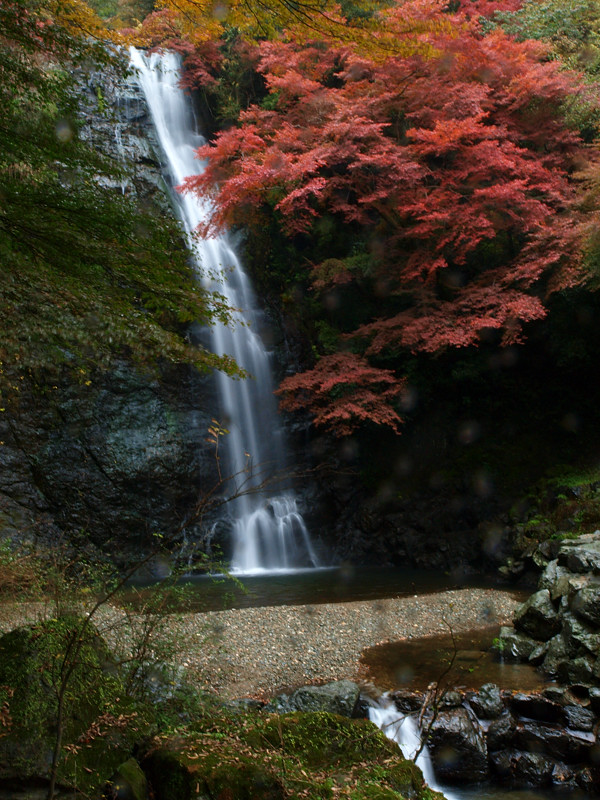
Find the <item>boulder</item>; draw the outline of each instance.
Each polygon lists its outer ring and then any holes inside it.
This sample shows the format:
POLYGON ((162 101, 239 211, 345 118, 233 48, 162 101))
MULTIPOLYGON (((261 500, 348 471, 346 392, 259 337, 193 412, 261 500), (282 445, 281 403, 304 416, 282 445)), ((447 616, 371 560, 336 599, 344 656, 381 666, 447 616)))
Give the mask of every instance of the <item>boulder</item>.
POLYGON ((576 735, 560 726, 553 726, 530 722, 526 722, 518 725, 512 744, 518 749, 533 753, 545 754, 569 763, 576 763, 585 759, 587 753, 594 742, 593 738, 576 735))
POLYGON ((531 665, 537 666, 541 664, 544 660, 547 654, 549 647, 549 640, 540 644, 533 650, 529 656, 528 660, 531 665))
POLYGON ((541 589, 533 594, 517 609, 513 621, 516 629, 538 641, 546 641, 560 631, 560 621, 550 597, 548 589, 541 589))
POLYGON ((583 587, 574 595, 570 602, 570 608, 576 615, 587 623, 600 628, 600 585, 595 583, 583 587))
POLYGON ((588 584, 589 578, 587 575, 579 575, 573 574, 565 569, 563 574, 558 578, 551 592, 552 599, 556 600, 560 598, 562 607, 568 608, 570 600, 574 595, 588 584))
POLYGON ((558 560, 559 564, 568 568, 571 572, 578 573, 589 573, 600 574, 600 530, 594 533, 581 536, 576 539, 562 544, 558 556, 558 560))
POLYGON ((567 649, 568 654, 574 657, 588 653, 597 657, 600 652, 600 633, 596 631, 593 627, 577 618, 572 612, 563 612, 562 617, 562 633, 567 649))
POLYGON ((577 790, 576 776, 575 772, 565 764, 557 763, 554 768, 552 774, 552 785, 562 790, 577 790))
POLYGON ((436 774, 440 780, 455 783, 464 783, 482 781, 487 775, 487 744, 482 732, 473 722, 467 711, 463 708, 440 711, 429 729, 428 744, 436 774))
POLYGON ((506 750, 493 754, 490 760, 493 771, 502 781, 515 783, 519 785, 540 786, 549 786, 552 782, 552 777, 556 764, 555 760, 541 754, 524 752, 515 750, 506 750))
POLYGON ((149 743, 143 764, 155 800, 283 800, 308 794, 312 797, 341 797, 348 794, 350 785, 352 800, 432 800, 433 795, 424 783, 422 774, 413 762, 405 759, 398 746, 367 720, 345 718, 335 714, 298 712, 281 717, 254 713, 235 718, 235 724, 219 716, 198 720, 197 730, 161 736, 149 743))
POLYGON ((596 687, 589 688, 590 707, 596 714, 600 714, 600 688, 596 687))
POLYGON ((584 731, 589 732, 593 730, 596 718, 594 713, 590 709, 577 705, 569 705, 565 707, 565 711, 568 728, 574 729, 580 731, 584 731))
POLYGON ((306 686, 298 689, 290 696, 284 694, 272 699, 265 707, 265 712, 288 713, 294 711, 321 711, 338 714, 351 718, 354 714, 360 697, 360 690, 358 685, 348 680, 343 680, 319 686, 306 686))
POLYGON ((496 719, 503 713, 504 707, 501 696, 499 687, 494 684, 490 683, 482 686, 478 692, 469 697, 469 704, 479 719, 496 719))
POLYGON ((522 717, 541 722, 554 723, 564 725, 566 721, 566 716, 563 708, 557 703, 541 695, 536 694, 517 693, 510 698, 510 704, 512 712, 522 717))
POLYGON ((516 661, 520 662, 528 660, 532 652, 538 647, 539 643, 528 636, 516 631, 511 627, 507 626, 502 626, 499 636, 493 647, 498 653, 501 659, 505 661, 516 661))
POLYGON ((566 574, 568 574, 568 570, 564 567, 558 566, 558 560, 554 559, 548 563, 539 579, 538 586, 538 590, 547 589, 550 593, 551 599, 556 599, 560 596, 560 592, 557 591, 557 582, 566 574))
POLYGON ((440 697, 438 703, 438 708, 448 708, 446 709, 458 708, 462 706, 463 699, 459 691, 453 690, 445 691, 440 697))
POLYGON ((421 693, 413 692, 409 690, 397 690, 390 694, 398 710, 408 714, 420 710, 423 704, 423 696, 421 693))
POLYGON ((566 645, 561 635, 555 635, 548 643, 548 647, 542 665, 543 670, 547 675, 554 676, 557 674, 560 665, 568 658, 566 645))
POLYGON ((589 656, 584 655, 573 659, 566 659, 558 663, 556 671, 556 676, 563 684, 588 684, 594 682, 595 675, 593 659, 589 656))
POLYGON ((119 767, 110 779, 107 784, 104 791, 103 800, 147 800, 148 794, 147 780, 145 775, 135 758, 131 758, 119 766, 119 767))
POLYGON ((490 723, 486 733, 488 752, 494 752, 506 749, 511 746, 516 728, 516 722, 510 714, 506 713, 499 718, 490 723))

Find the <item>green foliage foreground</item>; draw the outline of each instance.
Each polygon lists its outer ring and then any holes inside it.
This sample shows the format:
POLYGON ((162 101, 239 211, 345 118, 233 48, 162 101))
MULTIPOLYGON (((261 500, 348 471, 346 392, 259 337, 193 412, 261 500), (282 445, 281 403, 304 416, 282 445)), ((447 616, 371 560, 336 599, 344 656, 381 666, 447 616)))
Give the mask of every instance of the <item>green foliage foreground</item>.
POLYGON ((115 670, 115 663, 104 641, 92 630, 83 631, 79 618, 66 616, 5 634, 0 641, 0 782, 11 784, 48 778, 56 736, 59 695, 65 667, 65 654, 73 637, 82 637, 82 644, 73 673, 66 687, 65 698, 68 711, 63 720, 63 752, 58 764, 58 785, 74 786, 83 791, 96 791, 128 757, 135 743, 150 732, 148 711, 132 698, 125 696, 122 682, 115 670))
POLYGON ((57 696, 63 677, 65 651, 72 638, 84 636, 66 692, 63 744, 58 769, 57 789, 80 792, 87 797, 100 797, 108 781, 145 782, 131 755, 139 761, 156 800, 189 800, 206 797, 233 800, 300 797, 320 799, 339 797, 355 800, 431 800, 442 796, 428 789, 417 766, 404 759, 398 747, 369 721, 349 719, 323 712, 272 715, 253 710, 221 706, 186 685, 164 687, 162 698, 150 700, 127 695, 121 672, 103 639, 80 619, 69 615, 8 633, 0 638, 0 781, 11 788, 46 781, 56 735, 57 719, 57 696))
POLYGON ((184 741, 169 737, 162 741, 158 738, 144 762, 157 797, 163 800, 189 800, 206 797, 251 798, 274 798, 297 797, 325 799, 340 797, 356 800, 390 800, 404 798, 414 800, 431 800, 442 796, 425 787, 419 768, 403 758, 397 745, 389 740, 367 720, 353 720, 324 712, 303 713, 299 712, 277 716, 247 712, 229 717, 223 716, 204 721, 184 741))

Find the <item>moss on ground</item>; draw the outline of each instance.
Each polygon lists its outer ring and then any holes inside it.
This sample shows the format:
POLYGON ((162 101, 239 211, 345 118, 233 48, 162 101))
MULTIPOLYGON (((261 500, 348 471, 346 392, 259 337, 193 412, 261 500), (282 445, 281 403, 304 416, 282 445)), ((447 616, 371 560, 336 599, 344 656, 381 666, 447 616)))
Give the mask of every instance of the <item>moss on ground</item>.
POLYGON ((155 740, 143 764, 157 800, 197 800, 208 797, 218 800, 274 800, 292 797, 320 800, 343 798, 350 800, 432 800, 440 795, 430 791, 425 785, 420 770, 402 756, 400 749, 367 720, 354 720, 323 712, 295 713, 278 716, 267 716, 249 712, 233 716, 214 717, 199 725, 196 732, 185 737, 162 737, 155 740))

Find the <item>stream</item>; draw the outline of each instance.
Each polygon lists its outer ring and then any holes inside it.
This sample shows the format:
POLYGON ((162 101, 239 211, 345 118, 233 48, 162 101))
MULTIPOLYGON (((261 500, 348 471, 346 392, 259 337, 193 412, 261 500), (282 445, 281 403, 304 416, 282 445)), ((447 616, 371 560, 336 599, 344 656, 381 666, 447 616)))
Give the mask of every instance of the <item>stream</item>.
MULTIPOLYGON (((426 746, 415 760, 420 768, 427 783, 431 788, 442 792, 447 800, 591 800, 589 794, 580 790, 567 792, 549 789, 514 790, 487 784, 481 784, 467 788, 453 786, 441 785, 436 778, 426 746)), ((418 751, 420 740, 414 719, 400 714, 385 695, 370 709, 369 717, 389 738, 398 743, 405 757, 412 758, 418 751)))

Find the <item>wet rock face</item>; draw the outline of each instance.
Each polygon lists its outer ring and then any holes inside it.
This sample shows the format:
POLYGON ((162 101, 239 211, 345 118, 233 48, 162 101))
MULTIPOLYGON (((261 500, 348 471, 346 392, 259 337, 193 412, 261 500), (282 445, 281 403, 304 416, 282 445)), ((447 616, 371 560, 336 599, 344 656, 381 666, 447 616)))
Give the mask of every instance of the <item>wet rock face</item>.
POLYGON ((486 684, 469 699, 470 705, 476 715, 480 719, 487 719, 489 720, 498 718, 504 710, 504 706, 499 688, 494 684, 486 684))
POLYGON ((342 680, 319 686, 307 686, 297 689, 291 696, 281 695, 272 699, 265 709, 267 712, 286 713, 296 711, 308 712, 323 711, 347 717, 355 716, 359 700, 360 690, 357 684, 348 680, 342 680))
POLYGON ((535 639, 545 642, 560 630, 560 625, 555 608, 552 603, 548 589, 542 589, 532 595, 519 609, 515 615, 514 622, 515 628, 535 639))
POLYGON ((145 552, 156 534, 178 538, 200 523, 195 514, 199 492, 217 482, 215 455, 204 440, 210 421, 210 397, 203 382, 193 371, 183 368, 171 371, 161 380, 141 375, 123 361, 83 390, 81 386, 68 383, 57 389, 52 404, 40 404, 37 397, 25 397, 4 430, 2 457, 10 462, 10 471, 1 470, 0 492, 0 524, 6 533, 21 536, 36 532, 63 531, 74 534, 83 532, 88 540, 118 558, 145 552))
POLYGON ((477 782, 485 779, 487 772, 487 745, 480 727, 475 725, 467 712, 464 708, 441 711, 434 720, 430 728, 428 743, 436 774, 442 782, 477 782))
POLYGON ((571 573, 588 574, 592 573, 596 575, 600 575, 600 536, 596 534, 587 534, 570 543, 565 543, 561 546, 558 557, 558 561, 559 565, 566 567, 571 573))
MULTIPOLYGON (((205 441, 212 416, 216 416, 217 403, 210 377, 202 376, 190 368, 164 365, 154 374, 145 373, 122 358, 105 371, 90 376, 89 386, 67 377, 39 395, 23 391, 18 407, 0 413, 0 536, 23 540, 41 533, 48 538, 78 535, 83 542, 91 541, 113 557, 129 559, 148 550, 156 534, 177 540, 184 535, 198 536, 197 503, 203 492, 217 485, 218 471, 213 447, 205 441)), ((79 73, 82 103, 82 138, 113 159, 128 163, 133 174, 122 183, 109 187, 142 203, 155 205, 170 214, 170 201, 161 173, 160 153, 156 145, 145 101, 134 80, 110 71, 79 73)))

